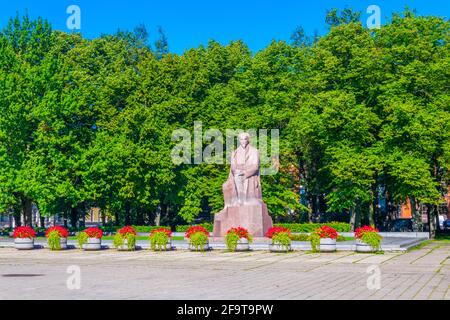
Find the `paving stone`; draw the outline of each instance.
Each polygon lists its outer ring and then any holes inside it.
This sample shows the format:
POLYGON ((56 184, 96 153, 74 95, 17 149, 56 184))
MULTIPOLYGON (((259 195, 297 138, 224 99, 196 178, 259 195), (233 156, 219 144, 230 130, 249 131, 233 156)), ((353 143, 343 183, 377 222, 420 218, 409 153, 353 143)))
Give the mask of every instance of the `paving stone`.
POLYGON ((180 250, 168 252, 153 252, 149 250, 140 250, 133 252, 118 252, 114 250, 104 250, 97 252, 85 252, 78 250, 54 252, 44 249, 24 252, 9 248, 0 248, 0 290, 0 299, 197 299, 338 299, 449 299, 450 269, 445 256, 449 252, 450 244, 438 244, 442 247, 432 244, 408 253, 362 254, 354 254, 347 252, 309 254, 304 252, 276 254, 265 251, 255 251, 234 253, 218 250, 202 253, 180 250), (81 271, 81 289, 69 290, 66 283, 70 275, 67 271, 67 266, 79 266, 81 271), (368 267, 377 265, 381 272, 381 288, 377 290, 367 289, 368 267), (26 274, 34 276, 22 277, 12 277, 7 274, 26 274))

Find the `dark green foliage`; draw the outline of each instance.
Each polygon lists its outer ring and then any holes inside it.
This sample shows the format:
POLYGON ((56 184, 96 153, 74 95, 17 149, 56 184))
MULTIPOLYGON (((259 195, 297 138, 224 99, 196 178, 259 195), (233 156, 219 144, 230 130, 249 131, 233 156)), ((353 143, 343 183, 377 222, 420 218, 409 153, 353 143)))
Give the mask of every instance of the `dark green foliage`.
POLYGON ((336 222, 331 222, 329 223, 311 223, 299 224, 291 223, 293 224, 283 223, 278 223, 274 225, 277 226, 282 226, 292 231, 290 232, 301 233, 309 233, 313 232, 318 228, 324 225, 325 225, 329 226, 333 228, 338 232, 350 232, 350 224, 346 223, 336 222))
MULTIPOLYGON (((190 225, 177 225, 176 228, 176 232, 185 232, 192 226, 190 225)), ((213 224, 211 223, 204 223, 200 224, 195 224, 204 227, 207 231, 212 232, 213 230, 213 224)))
MULTIPOLYGON (((400 203, 410 198, 413 203, 427 205, 432 220, 450 178, 450 116, 448 88, 449 70, 449 22, 441 18, 417 16, 409 11, 394 15, 390 21, 377 30, 367 30, 359 21, 359 14, 347 9, 341 12, 332 9, 327 16, 331 31, 316 41, 309 41, 300 27, 293 36, 294 45, 276 40, 254 55, 241 40, 222 45, 214 41, 179 55, 168 52, 168 42, 162 30, 154 52, 147 43, 147 32, 142 25, 133 33, 121 32, 89 40, 80 35, 53 31, 44 19, 14 18, 0 34, 0 212, 24 213, 26 224, 31 224, 31 204, 35 203, 43 215, 61 214, 75 227, 90 208, 96 206, 117 225, 152 225, 156 222, 173 227, 198 221, 212 221, 214 214, 223 208, 222 184, 227 178, 229 167, 224 164, 173 164, 171 157, 173 130, 184 128, 193 133, 194 121, 202 121, 204 130, 217 127, 224 135, 226 129, 280 129, 280 155, 277 175, 261 176, 263 197, 275 222, 326 221, 322 215, 338 213, 350 218, 350 225, 331 225, 342 233, 362 224, 382 225, 385 221, 378 205, 381 189, 390 203, 400 203), (306 189, 305 200, 300 202, 300 188, 306 189)), ((293 232, 311 232, 315 226, 290 227, 293 232)), ((137 232, 150 232, 145 228, 137 232)))

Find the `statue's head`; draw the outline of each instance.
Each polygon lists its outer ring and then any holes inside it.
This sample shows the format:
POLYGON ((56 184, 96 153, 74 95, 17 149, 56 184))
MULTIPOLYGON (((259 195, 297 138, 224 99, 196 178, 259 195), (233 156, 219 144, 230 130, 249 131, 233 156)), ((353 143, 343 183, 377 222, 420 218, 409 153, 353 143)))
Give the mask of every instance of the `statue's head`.
POLYGON ((248 133, 244 132, 245 133, 240 133, 238 137, 239 139, 240 144, 244 149, 249 143, 250 139, 250 135, 248 133))

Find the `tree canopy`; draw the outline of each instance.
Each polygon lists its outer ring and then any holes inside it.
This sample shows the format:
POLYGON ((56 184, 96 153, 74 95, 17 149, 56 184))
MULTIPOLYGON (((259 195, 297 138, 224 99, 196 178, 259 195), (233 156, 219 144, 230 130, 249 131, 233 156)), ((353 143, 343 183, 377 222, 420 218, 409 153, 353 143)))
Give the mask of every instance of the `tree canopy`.
POLYGON ((347 8, 340 16, 335 9, 328 12, 329 33, 311 42, 300 26, 293 34, 293 43, 275 40, 263 50, 252 54, 244 42, 236 40, 224 46, 212 40, 205 46, 190 49, 179 55, 170 53, 168 41, 162 29, 154 50, 146 43, 147 32, 142 25, 132 33, 122 31, 90 40, 80 35, 54 31, 44 19, 30 20, 27 16, 13 18, 0 36, 0 213, 12 208, 30 216, 30 203, 35 203, 43 215, 63 214, 75 224, 89 207, 99 207, 119 223, 153 224, 156 218, 166 224, 190 222, 197 218, 210 219, 223 207, 221 184, 225 181, 229 170, 225 163, 177 164, 172 161, 173 132, 181 127, 193 133, 195 122, 202 122, 203 129, 278 129, 280 134, 280 153, 277 174, 262 176, 263 197, 275 221, 326 220, 338 213, 355 226, 365 223, 383 225, 385 218, 379 204, 381 197, 399 204, 407 199, 429 206, 431 211, 439 204, 450 180, 450 104, 448 92, 450 75, 449 42, 449 22, 443 18, 419 16, 409 11, 394 15, 381 29, 369 30, 360 23, 358 14, 347 8), (300 201, 300 189, 306 190, 306 201, 300 201))

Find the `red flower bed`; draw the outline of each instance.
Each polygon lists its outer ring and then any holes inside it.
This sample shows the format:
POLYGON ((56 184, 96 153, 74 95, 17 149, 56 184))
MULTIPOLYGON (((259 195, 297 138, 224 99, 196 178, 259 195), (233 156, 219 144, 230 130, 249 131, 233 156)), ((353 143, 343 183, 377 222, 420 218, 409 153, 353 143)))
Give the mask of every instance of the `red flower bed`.
POLYGON ((46 231, 45 236, 48 237, 50 232, 56 231, 58 232, 60 237, 63 238, 67 238, 69 234, 68 230, 66 228, 59 226, 55 226, 48 228, 46 231))
POLYGON ((205 235, 209 237, 209 231, 208 231, 202 226, 191 226, 185 233, 185 237, 189 239, 191 235, 195 233, 200 232, 204 233, 205 235))
POLYGON ((357 228, 355 231, 355 238, 357 239, 361 239, 364 234, 367 233, 373 232, 378 233, 379 231, 378 229, 370 226, 362 226, 364 227, 357 228))
POLYGON ((162 232, 166 233, 169 238, 172 236, 172 231, 170 229, 164 228, 159 228, 157 229, 153 229, 150 234, 150 236, 151 238, 154 234, 162 232))
POLYGON ((321 238, 328 238, 335 239, 339 236, 338 235, 337 231, 333 228, 325 225, 319 228, 315 231, 319 236, 321 238))
POLYGON ((88 236, 90 238, 94 238, 101 239, 103 235, 103 231, 100 229, 96 227, 90 227, 84 230, 84 231, 88 236))
POLYGON ((235 233, 241 238, 249 239, 250 235, 247 229, 246 229, 242 227, 235 227, 237 228, 232 228, 227 231, 227 234, 231 233, 235 233))
POLYGON ((268 230, 265 236, 269 238, 272 238, 275 234, 282 233, 288 233, 291 238, 291 233, 290 229, 280 226, 275 226, 277 227, 273 227, 268 230))
POLYGON ((14 229, 13 236, 15 238, 29 238, 31 239, 35 237, 36 236, 36 232, 31 227, 27 226, 19 226, 21 227, 17 227, 14 229))
POLYGON ((118 230, 118 233, 122 235, 124 237, 125 237, 130 234, 137 235, 137 234, 134 228, 130 226, 126 226, 118 230))

